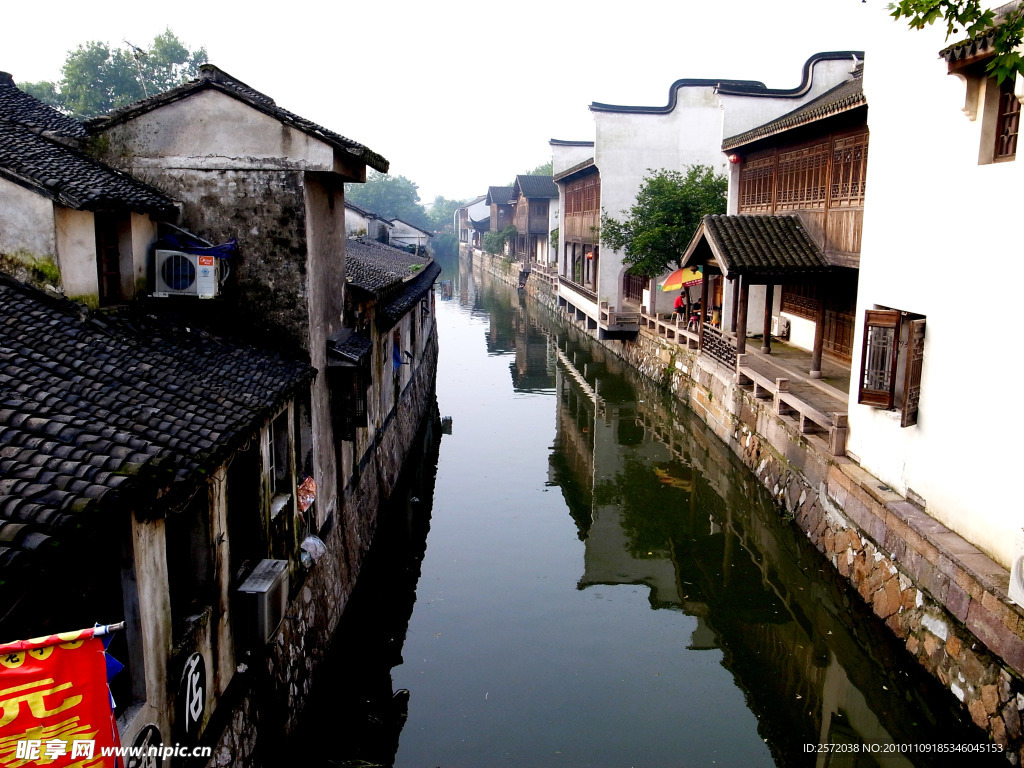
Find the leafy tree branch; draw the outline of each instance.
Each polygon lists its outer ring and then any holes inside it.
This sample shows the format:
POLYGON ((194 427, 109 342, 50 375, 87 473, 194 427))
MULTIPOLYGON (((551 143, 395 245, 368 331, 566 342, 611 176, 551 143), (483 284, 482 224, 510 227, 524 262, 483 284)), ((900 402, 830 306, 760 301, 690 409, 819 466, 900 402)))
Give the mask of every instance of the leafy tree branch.
POLYGON ((663 169, 658 171, 649 169, 637 194, 635 204, 627 211, 620 212, 626 217, 620 221, 603 212, 601 219, 601 239, 607 246, 624 252, 623 262, 631 265, 633 273, 652 277, 667 271, 670 264, 678 265, 682 255, 705 215, 726 213, 727 178, 707 165, 693 165, 684 172, 663 169))

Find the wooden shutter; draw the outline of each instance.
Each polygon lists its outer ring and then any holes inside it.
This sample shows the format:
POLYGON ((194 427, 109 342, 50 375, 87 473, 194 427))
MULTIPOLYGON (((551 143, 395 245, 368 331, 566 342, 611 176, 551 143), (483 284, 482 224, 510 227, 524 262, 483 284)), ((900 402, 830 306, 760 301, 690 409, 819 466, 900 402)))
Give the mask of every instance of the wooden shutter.
POLYGON ((900 324, 901 312, 894 310, 865 310, 865 327, 862 350, 858 403, 884 408, 892 408, 894 403, 897 363, 900 335, 900 324))
POLYGON ((910 322, 904 384, 904 398, 902 410, 901 427, 911 426, 917 424, 921 385, 921 377, 923 365, 925 328, 925 319, 917 319, 910 322))

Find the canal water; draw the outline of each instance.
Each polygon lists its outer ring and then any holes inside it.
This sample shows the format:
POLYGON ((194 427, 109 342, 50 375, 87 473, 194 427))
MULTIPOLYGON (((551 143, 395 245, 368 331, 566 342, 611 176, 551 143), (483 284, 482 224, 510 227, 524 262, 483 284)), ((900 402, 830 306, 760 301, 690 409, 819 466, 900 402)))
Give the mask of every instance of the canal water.
POLYGON ((922 751, 977 742, 982 736, 964 723, 949 693, 919 669, 725 447, 691 414, 583 336, 523 295, 463 262, 446 266, 436 305, 441 347, 437 393, 442 428, 432 421, 402 491, 381 515, 380 531, 343 621, 329 670, 321 678, 299 747, 307 765, 478 768, 488 767, 861 766, 1006 765, 988 755, 922 751))

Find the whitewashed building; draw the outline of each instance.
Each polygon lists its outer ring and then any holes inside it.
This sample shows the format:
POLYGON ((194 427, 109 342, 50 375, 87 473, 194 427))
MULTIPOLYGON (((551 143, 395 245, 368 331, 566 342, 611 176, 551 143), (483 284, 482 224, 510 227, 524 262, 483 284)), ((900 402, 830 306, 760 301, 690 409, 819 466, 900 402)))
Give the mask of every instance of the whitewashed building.
MULTIPOLYGON (((724 173, 728 162, 721 149, 723 137, 737 135, 792 110, 824 93, 847 77, 855 53, 844 51, 815 54, 804 65, 800 84, 790 89, 768 89, 762 82, 706 79, 680 79, 671 85, 666 106, 629 106, 594 103, 590 105, 595 121, 593 165, 600 173, 599 209, 618 219, 631 207, 648 169, 680 170, 699 163, 724 173)), ((585 316, 601 337, 635 335, 638 326, 635 319, 642 306, 652 311, 671 311, 673 296, 655 294, 652 302, 649 279, 629 274, 621 253, 602 247, 596 271, 596 290, 583 285, 575 289, 572 263, 566 259, 564 238, 559 259, 560 269, 559 303, 571 311, 585 316)), ((568 180, 561 171, 559 181, 568 180)))
POLYGON ((1001 86, 983 70, 992 53, 989 38, 948 47, 939 28, 912 32, 880 15, 867 51, 872 64, 865 70, 864 89, 871 106, 871 155, 866 176, 870 194, 865 210, 851 385, 849 453, 886 485, 917 502, 932 516, 1007 567, 1015 557, 1015 538, 1022 525, 1021 506, 1010 487, 1019 470, 1013 451, 1012 422, 990 412, 999 383, 997 372, 1013 356, 1005 337, 1018 320, 1017 292, 1024 276, 1019 237, 1011 225, 1024 180, 1024 165, 1016 157, 1022 79, 1001 86), (970 259, 978 259, 992 279, 964 274, 970 259))

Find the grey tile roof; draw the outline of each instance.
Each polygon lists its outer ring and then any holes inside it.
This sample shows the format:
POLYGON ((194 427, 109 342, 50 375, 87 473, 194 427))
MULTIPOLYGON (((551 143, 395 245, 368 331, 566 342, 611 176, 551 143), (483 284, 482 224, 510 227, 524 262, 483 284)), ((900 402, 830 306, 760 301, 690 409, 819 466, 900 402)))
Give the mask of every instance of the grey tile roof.
POLYGON ((525 198, 542 198, 549 199, 558 197, 559 193, 552 176, 517 175, 514 188, 517 193, 521 193, 525 198))
POLYGON ((75 119, 62 113, 19 89, 9 73, 0 72, 0 119, 21 124, 37 132, 51 132, 60 136, 72 138, 86 138, 88 133, 83 125, 75 119))
POLYGON ((994 27, 972 38, 958 41, 940 51, 939 55, 945 59, 950 67, 959 62, 988 56, 994 54, 994 45, 998 32, 998 28, 1008 15, 1020 6, 1019 0, 994 8, 994 27))
POLYGON ((348 283, 371 293, 379 295, 407 280, 429 265, 433 260, 429 257, 419 256, 373 241, 351 239, 346 242, 346 279, 348 283))
POLYGON ((596 172, 595 162, 593 156, 566 169, 553 177, 554 182, 558 182, 566 180, 579 172, 593 168, 596 172))
POLYGON ((125 210, 167 217, 177 213, 173 201, 155 189, 122 172, 98 162, 75 149, 36 133, 20 124, 0 120, 0 176, 41 194, 68 208, 83 210, 125 210))
POLYGON ((280 107, 268 96, 258 91, 211 64, 203 64, 198 79, 116 110, 105 116, 86 122, 89 130, 98 131, 184 98, 204 89, 213 89, 229 95, 270 116, 285 124, 323 141, 337 149, 352 154, 374 169, 384 173, 388 171, 389 163, 385 158, 361 144, 280 107))
POLYGON ((515 191, 513 187, 492 186, 488 188, 486 199, 487 205, 497 204, 498 205, 507 205, 515 196, 515 191))
POLYGON ((88 136, 82 124, 18 89, 9 74, 0 72, 0 176, 49 198, 66 207, 81 210, 124 210, 168 216, 176 212, 173 201, 155 189, 123 173, 92 159, 74 147, 75 141, 88 136))
POLYGON ((34 577, 59 570, 60 554, 74 551, 90 533, 108 525, 114 516, 132 508, 142 512, 158 502, 170 510, 188 500, 204 476, 217 467, 272 414, 316 374, 308 364, 199 333, 163 326, 143 317, 133 321, 89 312, 79 304, 49 296, 0 274, 0 605, 24 588, 18 576, 30 570, 34 577))
POLYGON ((390 295, 381 310, 378 322, 383 329, 388 329, 397 323, 431 288, 443 269, 437 262, 432 261, 421 272, 417 273, 413 279, 403 284, 397 292, 390 295))
POLYGON ((867 101, 863 92, 862 64, 853 73, 850 79, 838 85, 804 105, 780 117, 747 131, 724 140, 722 146, 724 152, 752 142, 855 109, 867 106, 867 101))
POLYGON ((346 328, 334 336, 328 339, 328 353, 333 353, 339 358, 353 364, 360 364, 372 350, 373 343, 370 337, 363 333, 353 331, 353 329, 346 328))
POLYGON ((708 244, 726 275, 785 276, 826 272, 832 269, 824 255, 807 233, 798 216, 722 215, 704 216, 701 225, 687 249, 683 262, 684 267, 702 239, 708 244))

